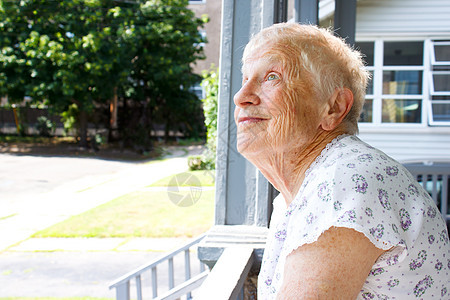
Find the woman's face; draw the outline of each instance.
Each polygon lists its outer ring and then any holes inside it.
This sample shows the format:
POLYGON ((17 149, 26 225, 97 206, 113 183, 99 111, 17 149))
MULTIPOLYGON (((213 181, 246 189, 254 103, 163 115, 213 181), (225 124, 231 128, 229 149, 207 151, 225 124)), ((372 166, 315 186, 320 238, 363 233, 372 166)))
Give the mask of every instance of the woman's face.
POLYGON ((291 71, 284 67, 282 61, 271 54, 270 44, 258 48, 249 53, 243 64, 243 80, 242 87, 234 97, 234 102, 236 106, 234 115, 237 128, 237 147, 239 152, 246 156, 263 155, 269 152, 281 153, 295 149, 299 150, 309 144, 320 128, 321 110, 318 99, 313 98, 312 88, 306 78, 301 78, 303 72, 294 65, 291 71))

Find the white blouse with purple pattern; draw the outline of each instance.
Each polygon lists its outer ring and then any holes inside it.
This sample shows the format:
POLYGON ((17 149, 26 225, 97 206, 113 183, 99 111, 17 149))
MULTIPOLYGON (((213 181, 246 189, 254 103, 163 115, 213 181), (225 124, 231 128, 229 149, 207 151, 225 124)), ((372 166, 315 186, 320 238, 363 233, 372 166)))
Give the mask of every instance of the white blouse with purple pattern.
POLYGON ((447 228, 441 215, 429 195, 403 166, 380 151, 366 144, 354 136, 344 135, 334 140, 325 148, 306 173, 305 179, 296 197, 287 208, 284 199, 279 195, 274 201, 274 210, 272 215, 268 239, 258 280, 258 300, 275 299, 282 282, 285 259, 292 251, 305 244, 315 242, 321 234, 332 226, 351 228, 362 233, 377 247, 384 250, 391 249, 378 258, 369 274, 357 299, 450 299, 449 273, 450 267, 450 248, 447 228))

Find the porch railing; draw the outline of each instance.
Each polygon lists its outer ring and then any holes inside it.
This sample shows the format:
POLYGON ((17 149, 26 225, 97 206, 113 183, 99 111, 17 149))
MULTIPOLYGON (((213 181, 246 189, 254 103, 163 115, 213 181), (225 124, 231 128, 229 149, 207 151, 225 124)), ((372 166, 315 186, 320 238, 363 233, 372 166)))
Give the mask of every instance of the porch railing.
POLYGON ((116 300, 130 300, 130 288, 132 283, 135 283, 136 295, 136 299, 143 300, 143 293, 142 274, 150 275, 151 281, 152 299, 164 300, 177 299, 186 294, 186 299, 192 299, 192 291, 201 285, 204 280, 208 276, 209 270, 205 268, 205 265, 199 261, 200 265, 200 273, 195 276, 191 277, 191 257, 190 259, 191 250, 205 237, 202 235, 168 254, 161 257, 130 272, 119 278, 110 285, 110 289, 116 288, 116 300), (169 290, 158 297, 158 282, 157 278, 158 268, 167 262, 168 270, 168 284, 169 290), (184 269, 185 281, 175 287, 174 257, 184 251, 184 269))
POLYGON ((226 248, 209 275, 198 291, 195 300, 208 300, 212 299, 217 300, 227 300, 231 299, 244 300, 244 284, 255 259, 254 249, 250 247, 244 247, 236 246, 232 247, 226 248))
POLYGON ((405 164, 405 166, 430 195, 438 207, 443 217, 446 221, 448 227, 450 224, 450 213, 449 208, 450 196, 449 192, 450 184, 450 163, 433 163, 413 163, 405 164))

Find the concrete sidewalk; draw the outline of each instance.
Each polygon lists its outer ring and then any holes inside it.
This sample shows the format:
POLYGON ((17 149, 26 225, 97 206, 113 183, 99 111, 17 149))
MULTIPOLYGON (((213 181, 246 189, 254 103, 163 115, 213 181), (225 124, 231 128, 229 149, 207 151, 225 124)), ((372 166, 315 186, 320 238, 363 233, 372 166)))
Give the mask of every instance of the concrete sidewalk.
MULTIPOLYGON (((111 238, 31 238, 9 248, 0 254, 0 297, 97 297, 115 299, 115 289, 110 290, 109 287, 112 282, 123 275, 164 255, 168 252, 188 242, 188 238, 135 238, 129 239, 111 238)), ((158 268, 158 293, 169 290, 167 262, 158 268)), ((184 279, 184 265, 179 265, 184 258, 184 252, 174 257, 175 279, 178 283, 184 279)), ((151 295, 151 281, 149 271, 143 275, 143 292, 145 296, 151 295)), ((198 274, 200 270, 196 250, 191 255, 191 274, 198 274)), ((133 280, 132 285, 132 296, 134 292, 133 280)))
MULTIPOLYGON (((99 297, 111 299, 115 299, 115 291, 109 289, 110 283, 127 273, 164 255, 164 253, 148 251, 67 251, 45 252, 23 252, 5 251, 0 256, 0 297, 14 297, 20 299, 24 297, 51 297, 69 299, 73 297, 99 297)), ((168 266, 166 262, 159 267, 157 276, 158 284, 158 293, 163 293, 168 290, 168 266)), ((143 296, 147 299, 151 296, 151 284, 150 271, 142 275, 143 296)), ((175 268, 175 282, 180 283, 184 278, 184 267, 178 267, 177 262, 183 259, 184 252, 174 258, 175 268)), ((195 263, 197 253, 191 253, 191 274, 195 275, 199 273, 200 267, 199 263, 195 263)), ((131 285, 131 291, 132 299, 135 299, 134 280, 131 285)))
POLYGON ((189 238, 183 237, 185 238, 31 238, 24 241, 7 249, 8 252, 51 252, 58 251, 75 252, 80 251, 84 252, 107 251, 123 252, 132 251, 142 251, 163 252, 167 252, 177 248, 188 242, 189 238))

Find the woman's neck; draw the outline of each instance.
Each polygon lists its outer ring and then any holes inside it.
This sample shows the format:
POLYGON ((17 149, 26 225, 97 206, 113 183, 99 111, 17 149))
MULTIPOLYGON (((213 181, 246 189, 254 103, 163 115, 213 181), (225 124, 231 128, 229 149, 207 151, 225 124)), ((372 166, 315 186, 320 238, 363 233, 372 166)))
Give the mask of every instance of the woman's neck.
POLYGON ((262 173, 282 195, 286 202, 287 207, 293 201, 304 180, 306 171, 327 145, 338 136, 344 133, 340 131, 326 132, 328 131, 320 131, 306 146, 298 145, 285 147, 285 151, 281 151, 274 149, 270 149, 263 155, 258 155, 254 157, 247 157, 262 173))

